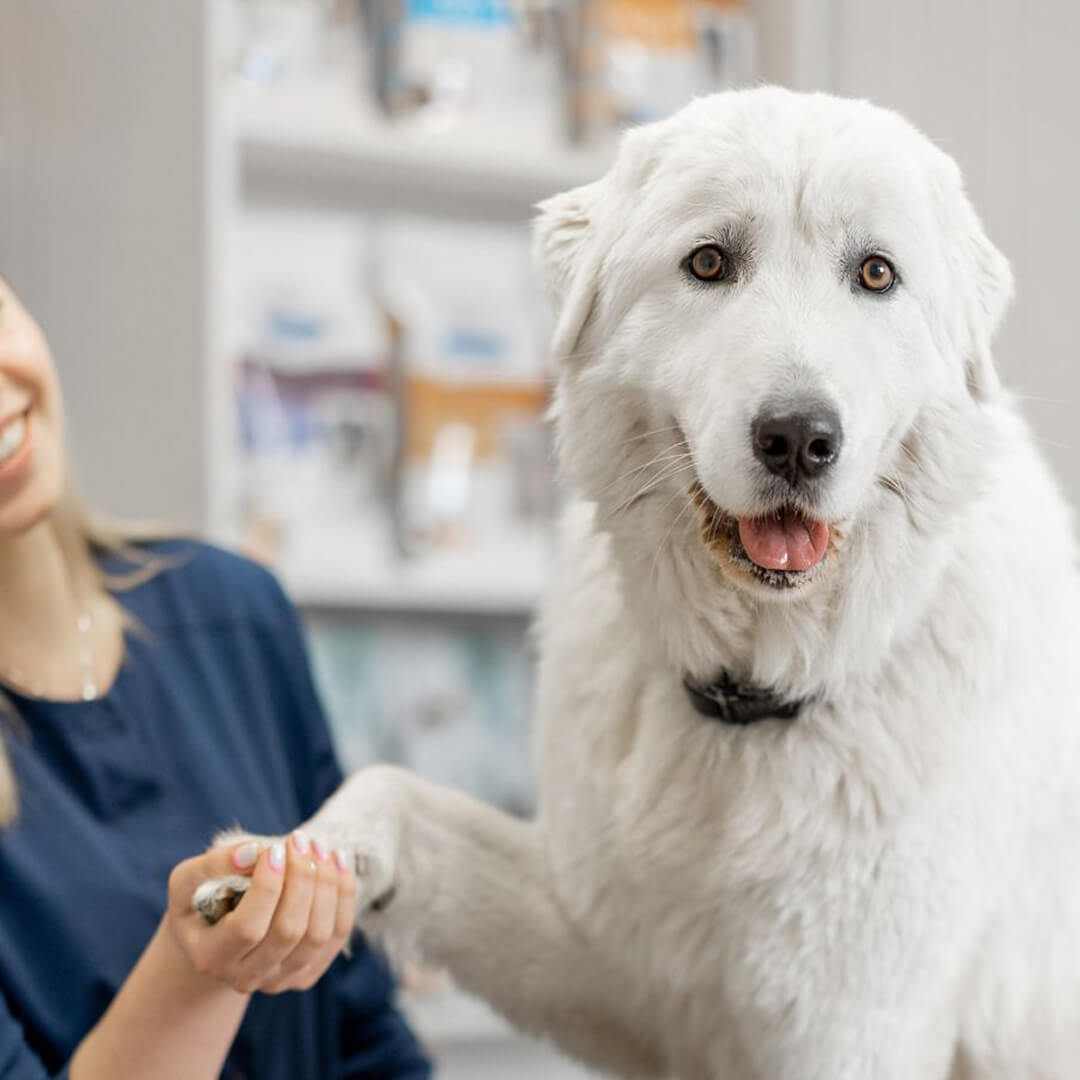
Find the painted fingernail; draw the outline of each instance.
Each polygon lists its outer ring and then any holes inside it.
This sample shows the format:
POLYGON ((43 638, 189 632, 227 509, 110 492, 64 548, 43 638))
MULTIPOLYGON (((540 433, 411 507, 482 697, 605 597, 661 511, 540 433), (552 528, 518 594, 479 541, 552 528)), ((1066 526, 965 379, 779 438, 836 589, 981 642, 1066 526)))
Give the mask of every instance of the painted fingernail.
POLYGON ((293 844, 297 851, 302 855, 307 854, 310 848, 310 843, 306 835, 300 830, 296 830, 292 835, 293 844))
POLYGON ((285 849, 283 843, 274 843, 271 847, 269 853, 269 864, 271 869, 275 871, 282 871, 285 861, 285 849))
POLYGON ((348 872, 349 869, 348 862, 345 852, 340 847, 334 850, 333 855, 334 861, 340 871, 344 872, 348 872))
POLYGON ((329 857, 329 852, 325 845, 317 839, 313 841, 313 849, 318 859, 325 862, 329 857))
POLYGON ((235 867, 239 869, 248 869, 256 863, 259 853, 260 847, 257 842, 250 841, 235 849, 232 853, 232 860, 235 867))

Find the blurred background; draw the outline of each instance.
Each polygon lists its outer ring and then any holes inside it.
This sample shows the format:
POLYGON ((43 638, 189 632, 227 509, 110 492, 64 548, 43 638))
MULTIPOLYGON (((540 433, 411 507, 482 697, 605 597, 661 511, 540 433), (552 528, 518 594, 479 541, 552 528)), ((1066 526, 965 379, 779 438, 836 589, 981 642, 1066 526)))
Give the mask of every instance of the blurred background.
MULTIPOLYGON (((998 342, 997 357, 1075 503, 1078 499, 1076 412, 1080 394, 1073 298, 1080 232, 1074 194, 1080 162, 1077 70, 1080 9, 1072 0, 912 0, 891 6, 841 0, 100 0, 0 0, 0 267, 45 328, 64 378, 75 458, 92 505, 108 513, 189 527, 274 565, 305 615, 318 677, 347 766, 392 759, 522 814, 533 804, 529 746, 532 664, 528 624, 545 582, 558 495, 545 412, 550 318, 528 260, 528 223, 537 200, 600 175, 622 127, 664 116, 694 95, 761 81, 862 96, 899 109, 959 160, 990 233, 1015 266, 1019 295, 998 342)), ((571 1078, 582 1074, 528 1043, 430 972, 411 974, 408 1006, 448 1078, 571 1078)))

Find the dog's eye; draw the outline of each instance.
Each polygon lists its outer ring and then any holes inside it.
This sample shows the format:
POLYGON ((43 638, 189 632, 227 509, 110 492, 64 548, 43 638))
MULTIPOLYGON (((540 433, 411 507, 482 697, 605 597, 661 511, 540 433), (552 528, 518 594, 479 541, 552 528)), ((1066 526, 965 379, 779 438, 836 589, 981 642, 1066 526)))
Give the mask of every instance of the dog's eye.
POLYGON ((895 283, 896 275, 893 266, 881 256, 871 255, 862 262, 858 276, 860 286, 869 291, 877 293, 883 293, 889 291, 895 283))
POLYGON ((702 281, 709 282, 722 281, 728 274, 728 260, 721 248, 713 244, 709 244, 698 248, 689 256, 687 265, 693 276, 702 281))

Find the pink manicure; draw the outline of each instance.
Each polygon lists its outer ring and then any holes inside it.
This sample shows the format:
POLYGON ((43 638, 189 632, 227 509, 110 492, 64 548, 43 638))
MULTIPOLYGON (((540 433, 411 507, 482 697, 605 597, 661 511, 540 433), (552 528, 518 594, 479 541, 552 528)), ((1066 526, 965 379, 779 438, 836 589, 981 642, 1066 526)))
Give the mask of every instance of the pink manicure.
POLYGON ((252 841, 248 841, 232 851, 232 858, 234 866, 239 869, 250 869, 256 863, 259 853, 259 843, 252 841))
POLYGON ((283 843, 275 843, 270 847, 269 856, 269 864, 271 869, 279 872, 283 869, 285 861, 285 849, 283 843))
POLYGON ((325 862, 329 857, 329 852, 323 843, 317 839, 313 841, 313 849, 318 859, 325 862))
POLYGON ((343 872, 347 872, 349 868, 345 852, 339 848, 334 850, 333 857, 338 869, 343 872))
POLYGON ((299 854, 306 855, 311 847, 308 839, 304 833, 300 830, 296 830, 292 835, 293 844, 299 854))

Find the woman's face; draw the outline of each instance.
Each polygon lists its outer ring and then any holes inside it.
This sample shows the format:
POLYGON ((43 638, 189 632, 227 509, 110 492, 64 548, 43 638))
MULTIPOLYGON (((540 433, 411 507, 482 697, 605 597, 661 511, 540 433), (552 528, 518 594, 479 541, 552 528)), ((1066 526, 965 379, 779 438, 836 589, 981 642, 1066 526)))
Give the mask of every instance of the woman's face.
POLYGON ((0 277, 0 541, 29 529, 47 515, 57 503, 63 486, 62 407, 58 378, 49 348, 37 324, 19 302, 9 285, 0 277))

